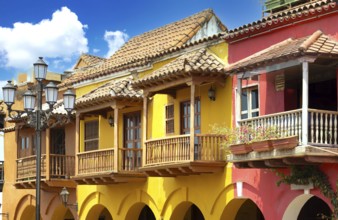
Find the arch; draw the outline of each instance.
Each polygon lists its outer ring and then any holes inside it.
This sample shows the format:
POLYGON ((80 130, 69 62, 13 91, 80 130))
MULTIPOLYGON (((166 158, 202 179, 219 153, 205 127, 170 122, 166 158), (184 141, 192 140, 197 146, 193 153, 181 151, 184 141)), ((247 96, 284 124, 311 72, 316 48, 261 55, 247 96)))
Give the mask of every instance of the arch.
MULTIPOLYGON (((127 215, 132 207, 135 205, 137 205, 133 208, 137 208, 134 210, 141 210, 144 206, 145 205, 149 206, 149 207, 155 215, 155 216, 158 215, 158 208, 153 198, 146 192, 142 190, 135 190, 123 198, 118 208, 117 213, 119 215, 123 214, 127 215)), ((129 219, 127 218, 126 218, 124 219, 129 219)))
POLYGON ((254 220, 264 220, 264 218, 263 214, 259 208, 253 201, 253 200, 246 198, 236 198, 232 200, 231 200, 225 208, 222 214, 220 219, 222 220, 229 219, 235 219, 235 220, 239 219, 254 220))
POLYGON ((79 210, 79 216, 81 216, 83 214, 84 208, 88 206, 92 201, 94 205, 95 204, 99 204, 100 202, 101 193, 97 191, 96 192, 90 193, 84 200, 79 210))
POLYGON ((156 219, 155 215, 153 211, 149 206, 144 203, 141 202, 137 202, 139 203, 136 203, 132 206, 131 206, 126 215, 125 219, 132 220, 154 220, 156 219))
POLYGON ((234 193, 232 191, 234 188, 235 183, 232 183, 223 188, 217 196, 213 204, 211 209, 210 214, 212 214, 217 210, 222 209, 220 210, 224 209, 224 201, 226 201, 225 204, 228 204, 229 200, 229 195, 226 194, 230 193, 234 193))
POLYGON ((65 207, 66 206, 60 205, 58 206, 54 209, 54 211, 51 216, 51 220, 70 219, 75 219, 74 215, 70 209, 65 207))
POLYGON ((193 203, 186 201, 187 202, 183 202, 176 206, 172 213, 171 217, 170 215, 170 220, 204 220, 204 216, 200 209, 193 203))
POLYGON ((92 206, 87 215, 85 219, 87 220, 98 219, 102 218, 106 220, 111 220, 113 219, 111 214, 108 209, 104 206, 100 204, 95 204, 97 205, 92 206))
POLYGON ((331 214, 331 210, 330 208, 323 200, 316 196, 309 194, 303 194, 297 197, 290 203, 285 211, 282 219, 284 220, 293 219, 297 219, 302 218, 300 220, 307 218, 308 217, 304 217, 304 212, 306 208, 307 209, 308 210, 306 215, 316 215, 321 213, 326 215, 330 215, 331 214), (308 209, 307 208, 307 207, 311 206, 311 209, 308 209), (312 205, 315 204, 317 205, 312 205), (311 212, 308 211, 310 210, 311 212))
MULTIPOLYGON (((33 195, 29 194, 25 195, 19 200, 19 201, 16 207, 14 214, 14 219, 20 219, 23 214, 26 210, 26 207, 31 207, 35 207, 35 197, 33 195)), ((35 215, 35 208, 29 212, 29 214, 34 213, 34 217, 35 215)), ((30 211, 31 208, 29 208, 30 211)))

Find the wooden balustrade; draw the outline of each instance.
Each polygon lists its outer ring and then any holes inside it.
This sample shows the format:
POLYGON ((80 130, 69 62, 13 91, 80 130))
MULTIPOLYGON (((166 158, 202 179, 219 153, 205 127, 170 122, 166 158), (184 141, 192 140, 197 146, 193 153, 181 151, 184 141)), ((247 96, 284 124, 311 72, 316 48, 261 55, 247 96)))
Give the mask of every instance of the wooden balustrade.
MULTIPOLYGON (((190 161, 190 134, 184 135, 169 137, 161 139, 151 140, 146 141, 145 145, 147 149, 146 161, 146 165, 153 165, 173 163, 190 161)), ((221 144, 224 137, 223 135, 207 134, 196 134, 197 141, 194 147, 194 160, 213 161, 217 161, 224 160, 224 156, 221 149, 221 144)))
MULTIPOLYGON (((36 155, 35 155, 27 157, 16 159, 17 165, 17 181, 32 180, 36 179, 36 155)), ((46 176, 46 155, 44 154, 45 155, 41 155, 41 179, 45 178, 46 176)))
POLYGON ((189 161, 190 159, 190 134, 184 135, 176 136, 160 139, 148 140, 145 142, 145 146, 147 149, 146 161, 145 164, 150 165, 164 163, 176 162, 189 161))
POLYGON ((222 142, 225 138, 225 135, 209 134, 197 134, 198 142, 197 156, 196 154, 195 156, 195 160, 213 161, 217 161, 224 160, 224 158, 223 151, 221 146, 222 142))
POLYGON ((75 175, 75 158, 74 156, 62 155, 54 154, 50 154, 50 164, 49 168, 50 170, 50 174, 51 178, 68 178, 75 175))
MULTIPOLYGON (((308 143, 321 146, 338 146, 338 112, 334 111, 330 111, 313 109, 309 109, 308 114, 308 138, 308 143)), ((246 125, 250 125, 254 129, 260 126, 266 127, 270 126, 274 126, 282 137, 297 136, 299 137, 299 143, 301 143, 302 133, 302 112, 301 108, 296 110, 261 116, 249 119, 241 120, 239 123, 240 126, 246 125)))
POLYGON ((78 173, 79 175, 84 174, 91 174, 101 172, 115 171, 114 164, 114 149, 110 149, 97 150, 93 151, 83 152, 77 154, 78 160, 78 173))
POLYGON ((141 168, 142 164, 142 149, 136 148, 119 148, 120 156, 119 158, 121 158, 120 165, 120 171, 137 171, 140 166, 141 168))
MULTIPOLYGON (((48 168, 47 165, 47 154, 43 154, 41 157, 41 179, 45 179, 47 174, 47 170, 49 167, 50 174, 50 178, 68 178, 74 175, 75 163, 75 157, 73 156, 62 155, 54 154, 50 154, 50 163, 48 168)), ((36 177, 36 156, 35 155, 27 157, 16 159, 17 165, 17 181, 34 180, 36 177)))

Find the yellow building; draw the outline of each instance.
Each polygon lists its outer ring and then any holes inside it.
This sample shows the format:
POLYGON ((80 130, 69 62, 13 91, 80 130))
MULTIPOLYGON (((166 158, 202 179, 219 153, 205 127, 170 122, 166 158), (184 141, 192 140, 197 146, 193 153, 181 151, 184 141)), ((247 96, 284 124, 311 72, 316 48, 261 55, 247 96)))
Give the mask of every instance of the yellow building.
MULTIPOLYGON (((75 158, 74 172, 69 179, 62 177, 62 181, 43 180, 47 183, 58 183, 43 189, 42 219, 131 219, 223 219, 232 212, 227 205, 234 195, 234 189, 231 179, 231 166, 227 165, 221 143, 223 136, 212 134, 211 125, 215 123, 230 126, 232 121, 232 81, 230 76, 226 75, 224 69, 227 64, 228 54, 227 44, 221 39, 221 33, 227 30, 211 10, 206 10, 186 18, 132 38, 114 54, 109 58, 105 59, 83 54, 76 65, 73 73, 59 84, 62 92, 68 87, 73 87, 77 94, 75 123, 64 125, 67 154, 75 158), (69 203, 76 206, 63 207, 58 196, 63 186, 69 188, 71 198, 69 203)), ((5 184, 7 188, 4 196, 8 195, 10 190, 18 192, 4 207, 4 211, 9 213, 9 219, 32 219, 34 212, 34 181, 20 183, 13 172, 5 184)), ((9 148, 20 148, 17 137, 17 132, 8 132, 6 139, 5 156, 11 167, 18 169, 19 157, 9 148)), ((46 129, 45 149, 46 155, 51 155, 50 148, 51 129, 46 129)), ((18 122, 14 129, 18 132, 18 122)))

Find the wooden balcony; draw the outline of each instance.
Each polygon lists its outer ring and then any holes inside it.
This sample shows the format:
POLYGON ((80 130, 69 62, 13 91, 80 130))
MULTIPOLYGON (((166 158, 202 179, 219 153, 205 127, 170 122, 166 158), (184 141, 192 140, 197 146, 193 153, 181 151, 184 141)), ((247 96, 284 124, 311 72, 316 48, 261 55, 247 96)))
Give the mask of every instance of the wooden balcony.
POLYGON ((307 144, 304 144, 303 136, 302 113, 301 109, 290 111, 267 115, 239 121, 240 126, 249 125, 253 127, 254 129, 260 126, 264 127, 273 126, 276 128, 281 137, 298 136, 298 146, 292 149, 281 149, 283 150, 274 149, 270 151, 262 152, 257 152, 253 151, 247 154, 239 155, 229 155, 227 160, 237 163, 236 165, 244 167, 281 167, 295 164, 324 163, 322 162, 333 163, 338 163, 338 112, 314 109, 309 109, 307 113, 308 117, 308 122, 307 129, 308 137, 307 144))
POLYGON ((222 171, 225 165, 225 156, 221 147, 221 142, 224 137, 219 135, 203 134, 196 134, 196 143, 191 150, 190 141, 190 134, 186 135, 182 135, 153 140, 149 140, 145 142, 146 152, 145 159, 146 157, 145 165, 140 169, 145 172, 150 176, 171 176, 188 175, 206 173, 212 173, 222 171))
MULTIPOLYGON (((44 154, 41 157, 41 187, 47 189, 51 187, 60 187, 65 186, 70 187, 74 187, 77 185, 69 178, 75 174, 75 158, 74 156, 51 154, 48 155, 44 154)), ((17 176, 15 186, 18 188, 35 188, 36 182, 36 155, 27 157, 16 159, 17 165, 17 176)))
POLYGON ((89 184, 100 185, 120 183, 146 181, 146 175, 138 170, 141 165, 142 149, 133 149, 119 148, 119 154, 115 155, 116 150, 112 148, 106 149, 77 153, 78 166, 78 170, 77 174, 73 179, 79 184, 89 184), (115 162, 115 156, 118 159, 115 162))

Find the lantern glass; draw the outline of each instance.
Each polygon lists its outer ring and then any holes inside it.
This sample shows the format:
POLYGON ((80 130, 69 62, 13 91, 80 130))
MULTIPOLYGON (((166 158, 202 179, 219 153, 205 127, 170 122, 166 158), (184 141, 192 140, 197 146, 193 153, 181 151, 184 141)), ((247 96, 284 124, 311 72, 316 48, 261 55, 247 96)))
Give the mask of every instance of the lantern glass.
POLYGON ((45 79, 46 77, 47 69, 48 65, 44 62, 42 57, 38 57, 40 58, 36 61, 37 62, 33 64, 34 66, 34 70, 35 78, 37 81, 41 81, 45 79))
POLYGON ((25 111, 30 112, 34 110, 35 104, 35 95, 31 92, 33 91, 29 90, 23 95, 24 103, 24 107, 25 111))
POLYGON ((3 98, 6 105, 9 106, 13 105, 15 101, 16 88, 12 83, 11 81, 7 81, 9 82, 2 88, 3 90, 3 98))
POLYGON ((67 112, 71 112, 74 108, 75 102, 75 97, 76 97, 74 93, 69 89, 64 93, 63 97, 64 105, 64 107, 67 112))
POLYGON ((64 205, 67 205, 68 203, 69 193, 66 187, 63 187, 62 191, 60 193, 61 200, 64 205))
POLYGON ((57 102, 58 89, 56 85, 52 82, 51 82, 47 84, 45 88, 46 94, 46 102, 50 105, 52 106, 53 105, 57 102))

